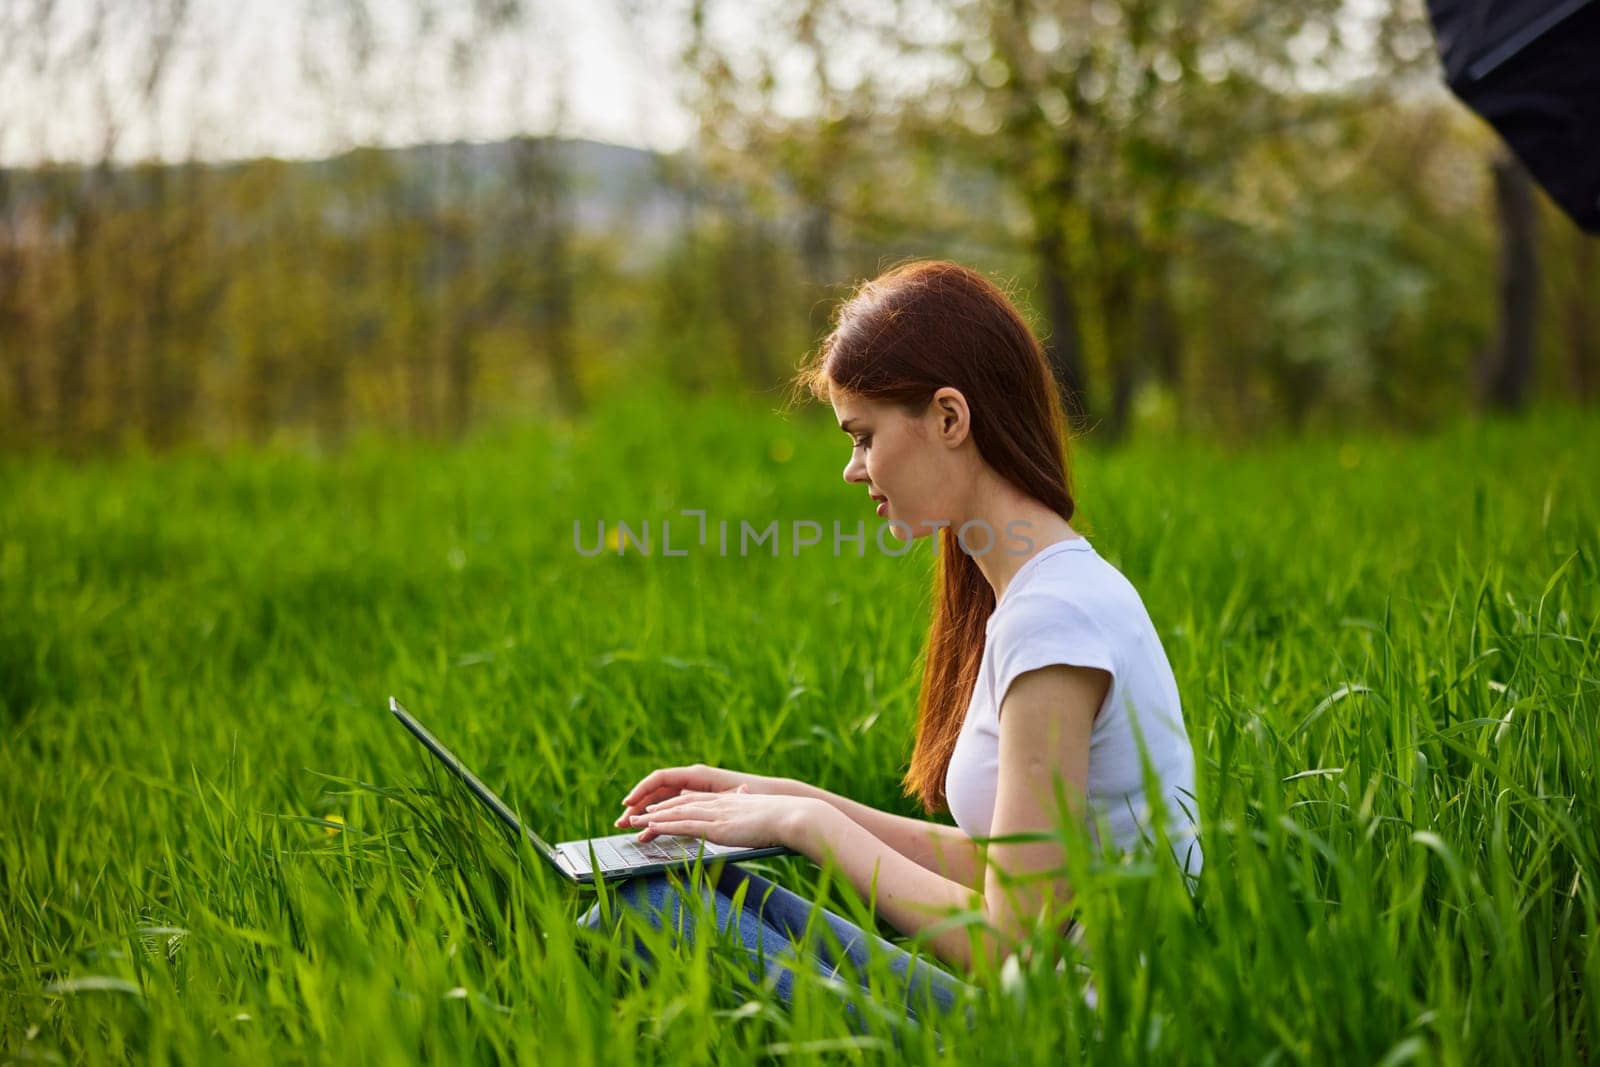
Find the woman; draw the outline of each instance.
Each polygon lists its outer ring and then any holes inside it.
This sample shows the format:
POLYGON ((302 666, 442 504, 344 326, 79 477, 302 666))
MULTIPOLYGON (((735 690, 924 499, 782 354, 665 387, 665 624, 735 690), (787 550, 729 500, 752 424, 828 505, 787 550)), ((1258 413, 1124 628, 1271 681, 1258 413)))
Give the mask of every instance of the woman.
MULTIPOLYGON (((914 750, 904 784, 929 813, 948 807, 957 827, 886 813, 798 781, 700 766, 657 769, 626 795, 617 825, 640 828, 640 840, 681 834, 728 845, 789 847, 820 864, 830 859, 884 920, 910 936, 958 910, 981 906, 984 927, 955 926, 923 941, 949 970, 940 969, 826 911, 820 916, 857 969, 871 952, 886 954, 910 988, 947 1009, 980 967, 1002 961, 1033 928, 1057 929, 1073 888, 1064 880, 1059 793, 1089 840, 1132 849, 1162 820, 1176 859, 1189 876, 1199 875, 1193 757, 1169 660, 1137 591, 1069 523, 1074 513, 1063 418, 1042 348, 1004 294, 979 274, 949 262, 902 265, 858 288, 798 382, 831 405, 853 448, 843 479, 865 487, 899 540, 937 533, 937 602, 930 628, 914 750), (974 839, 1055 830, 1054 839, 989 844, 974 839), (1153 790, 1145 789, 1141 746, 1154 772, 1153 790)), ((710 891, 719 929, 733 926, 763 972, 767 954, 797 936, 814 909, 810 902, 730 863, 710 891)), ((680 919, 677 879, 659 875, 625 881, 618 893, 655 922, 680 919)), ((794 973, 779 964, 776 989, 787 1000, 794 973)), ((840 961, 825 949, 812 962, 832 972, 840 961)), ((601 925, 598 904, 581 921, 601 925)))

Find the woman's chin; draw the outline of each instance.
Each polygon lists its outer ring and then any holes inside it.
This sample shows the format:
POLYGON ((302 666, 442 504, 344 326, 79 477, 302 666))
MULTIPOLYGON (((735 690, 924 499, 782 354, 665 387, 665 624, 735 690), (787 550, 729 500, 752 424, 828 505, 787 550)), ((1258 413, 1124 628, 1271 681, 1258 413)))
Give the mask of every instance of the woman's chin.
POLYGON ((895 540, 903 542, 911 542, 927 536, 930 531, 925 527, 918 533, 917 523, 895 517, 891 511, 884 515, 885 522, 891 535, 895 540))

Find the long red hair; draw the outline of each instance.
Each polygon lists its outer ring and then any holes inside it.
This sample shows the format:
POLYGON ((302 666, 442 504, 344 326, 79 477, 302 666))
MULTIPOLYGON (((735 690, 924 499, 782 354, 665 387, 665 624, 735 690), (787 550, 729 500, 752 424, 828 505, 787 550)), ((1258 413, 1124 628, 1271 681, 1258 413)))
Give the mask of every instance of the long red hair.
MULTIPOLYGON (((837 311, 833 329, 801 369, 796 384, 826 402, 830 385, 867 400, 899 404, 913 414, 923 413, 937 389, 950 385, 966 396, 972 436, 981 457, 1008 482, 1070 521, 1074 511, 1063 404, 1040 343, 1005 293, 981 274, 952 262, 920 260, 902 264, 858 286, 837 311)), ((929 629, 913 756, 904 779, 905 794, 918 797, 929 814, 946 807, 944 779, 979 671, 988 620, 995 607, 994 593, 972 557, 960 549, 956 530, 942 528, 935 581, 936 599, 929 629)))

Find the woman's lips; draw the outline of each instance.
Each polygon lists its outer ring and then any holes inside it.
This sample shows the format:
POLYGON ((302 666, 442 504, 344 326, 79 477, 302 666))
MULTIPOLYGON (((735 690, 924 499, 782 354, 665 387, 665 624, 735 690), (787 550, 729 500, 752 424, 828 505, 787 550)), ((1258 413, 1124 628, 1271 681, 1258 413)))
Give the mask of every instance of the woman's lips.
POLYGON ((876 509, 876 513, 878 517, 886 516, 887 502, 886 500, 879 503, 876 509))

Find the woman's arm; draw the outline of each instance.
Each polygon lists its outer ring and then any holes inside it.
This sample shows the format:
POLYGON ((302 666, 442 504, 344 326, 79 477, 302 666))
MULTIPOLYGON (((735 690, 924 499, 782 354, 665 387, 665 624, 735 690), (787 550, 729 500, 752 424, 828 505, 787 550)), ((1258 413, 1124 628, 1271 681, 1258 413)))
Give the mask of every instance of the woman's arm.
POLYGON ((780 779, 774 792, 823 800, 888 846, 924 868, 963 885, 982 891, 985 865, 977 844, 959 828, 882 811, 810 784, 791 779, 780 779))
MULTIPOLYGON (((981 853, 972 839, 958 828, 884 812, 795 779, 751 774, 697 764, 691 766, 661 768, 648 775, 623 798, 624 811, 614 825, 633 826, 631 819, 653 804, 689 791, 730 793, 742 787, 752 794, 802 797, 823 801, 913 862, 946 878, 981 891, 985 870, 981 853)), ((657 835, 648 829, 639 838, 646 842, 657 835)))
POLYGON ((1053 838, 1056 786, 1064 784, 1075 816, 1080 818, 1087 779, 1089 740, 1094 717, 1108 690, 1111 675, 1102 670, 1055 664, 1021 674, 1002 699, 999 778, 992 834, 995 839, 1042 833, 1045 839, 992 843, 982 885, 975 889, 954 879, 934 877, 861 826, 824 806, 796 810, 784 835, 790 845, 819 864, 835 861, 859 892, 875 900, 879 914, 903 933, 912 935, 956 910, 981 910, 985 928, 955 926, 929 938, 928 945, 937 956, 971 973, 981 967, 979 957, 997 966, 1040 919, 1070 902, 1073 888, 1060 874, 1065 862, 1060 841, 1053 838))
MULTIPOLYGON (((729 793, 687 792, 649 806, 651 811, 630 820, 654 833, 696 836, 720 844, 759 847, 776 842, 787 845, 822 866, 833 862, 862 896, 873 901, 878 914, 903 934, 916 936, 935 923, 944 928, 929 932, 925 942, 934 954, 970 973, 998 965, 1045 920, 1058 930, 1063 908, 1070 907, 1074 889, 1064 876, 1065 856, 1056 820, 1063 793, 1071 823, 1084 819, 1091 725, 1110 688, 1111 673, 1103 669, 1054 663, 1021 672, 1002 699, 997 795, 982 888, 943 875, 911 859, 821 795, 790 780, 769 780, 765 796, 741 785, 729 793), (945 924, 957 911, 981 921, 945 924), (793 796, 775 800, 773 785, 794 791, 793 796)), ((936 850, 928 825, 862 809, 907 845, 925 855, 936 850)))

